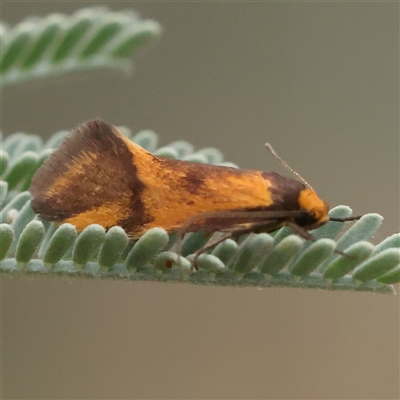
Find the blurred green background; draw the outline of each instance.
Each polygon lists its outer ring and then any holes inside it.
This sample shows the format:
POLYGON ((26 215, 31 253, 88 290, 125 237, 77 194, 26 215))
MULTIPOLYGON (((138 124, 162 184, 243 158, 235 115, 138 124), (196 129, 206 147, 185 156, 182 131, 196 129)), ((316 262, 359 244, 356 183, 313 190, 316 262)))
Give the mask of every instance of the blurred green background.
MULTIPOLYGON (((133 131, 152 129, 160 135, 160 146, 181 138, 199 147, 216 146, 228 160, 250 169, 283 171, 262 145, 267 141, 332 205, 347 204, 358 214, 377 211, 386 218, 374 242, 399 231, 399 3, 284 2, 106 2, 100 3, 116 10, 130 8, 161 23, 165 31, 161 40, 139 53, 133 75, 112 71, 95 71, 36 81, 2 89, 2 133, 23 131, 48 137, 58 129, 70 129, 85 120, 98 116, 113 124, 129 126, 133 131)), ((2 382, 3 398, 355 398, 394 399, 399 397, 399 296, 278 289, 227 289, 168 284, 2 277, 2 382)), ((12 25, 29 16, 60 12, 70 13, 94 2, 12 2, 2 2, 2 19, 12 25)))

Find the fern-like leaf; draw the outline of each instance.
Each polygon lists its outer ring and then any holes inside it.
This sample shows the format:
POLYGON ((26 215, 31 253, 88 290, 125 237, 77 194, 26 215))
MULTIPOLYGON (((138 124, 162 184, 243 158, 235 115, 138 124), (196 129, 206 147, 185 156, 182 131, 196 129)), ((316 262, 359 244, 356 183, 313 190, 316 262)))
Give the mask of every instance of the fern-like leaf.
MULTIPOLYGON (((178 249, 175 235, 169 235, 161 228, 155 228, 149 231, 135 243, 129 242, 127 234, 119 227, 115 227, 106 232, 98 225, 91 225, 78 235, 75 227, 69 224, 58 226, 39 220, 30 207, 30 194, 25 190, 32 175, 50 152, 51 148, 59 145, 65 135, 63 131, 55 133, 44 145, 34 136, 18 133, 10 136, 3 143, 1 156, 2 168, 0 187, 1 210, 0 215, 0 272, 12 274, 30 273, 50 275, 66 275, 135 280, 155 280, 169 282, 186 282, 196 284, 228 286, 275 286, 394 293, 392 284, 400 282, 400 233, 391 236, 375 246, 368 242, 382 223, 382 217, 376 214, 366 214, 342 235, 344 224, 332 221, 311 233, 317 240, 313 243, 305 241, 286 228, 282 228, 272 236, 264 233, 250 235, 239 243, 230 239, 221 243, 207 254, 202 254, 197 260, 198 271, 192 268, 193 253, 208 240, 202 232, 186 235, 178 249), (350 257, 334 253, 335 248, 345 251, 350 257)), ((127 128, 119 127, 127 136, 150 151, 176 158, 223 164, 222 155, 217 149, 209 148, 194 152, 192 144, 182 141, 177 141, 157 150, 158 135, 151 131, 143 131, 133 136, 127 128)), ((338 206, 329 211, 331 217, 349 217, 353 212, 347 206, 338 206)))
POLYGON ((2 50, 0 61, 0 81, 3 86, 36 78, 57 75, 73 71, 103 68, 118 68, 129 69, 132 65, 131 57, 135 51, 153 38, 160 36, 161 28, 159 24, 152 20, 143 20, 131 11, 112 12, 102 7, 93 7, 80 10, 70 16, 59 14, 52 14, 43 18, 30 18, 9 29, 4 22, 0 27, 2 50))

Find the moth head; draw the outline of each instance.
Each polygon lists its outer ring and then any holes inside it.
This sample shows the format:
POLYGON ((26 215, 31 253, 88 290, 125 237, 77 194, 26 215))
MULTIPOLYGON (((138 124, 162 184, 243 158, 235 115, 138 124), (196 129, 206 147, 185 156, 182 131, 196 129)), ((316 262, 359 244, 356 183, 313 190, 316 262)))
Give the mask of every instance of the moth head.
POLYGON ((307 212, 304 216, 296 219, 296 223, 301 226, 308 230, 316 228, 323 225, 329 221, 329 204, 318 197, 318 196, 313 190, 309 189, 305 189, 300 192, 298 200, 299 207, 307 212))

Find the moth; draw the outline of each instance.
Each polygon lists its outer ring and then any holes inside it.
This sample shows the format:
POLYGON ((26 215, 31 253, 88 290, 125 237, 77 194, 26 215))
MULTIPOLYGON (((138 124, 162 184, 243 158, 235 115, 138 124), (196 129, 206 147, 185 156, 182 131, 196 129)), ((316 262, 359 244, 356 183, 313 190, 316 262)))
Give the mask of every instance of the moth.
MULTIPOLYGON (((313 240, 308 231, 323 225, 330 220, 341 221, 355 220, 360 217, 340 218, 328 218, 329 207, 301 177, 293 171, 299 179, 292 179, 276 173, 233 168, 171 159, 155 156, 127 138, 116 127, 98 119, 89 121, 77 127, 37 171, 31 182, 32 207, 43 219, 57 223, 71 223, 80 231, 90 224, 99 224, 107 229, 117 225, 123 228, 133 241, 152 228, 160 227, 171 233, 182 235, 187 232, 203 231, 207 233, 220 232, 225 233, 218 240, 207 244, 197 252, 202 252, 229 237, 235 237, 247 233, 272 232, 283 226, 288 226, 306 239, 313 240)), ((285 162, 278 157, 269 146, 271 152, 290 169, 285 162)))

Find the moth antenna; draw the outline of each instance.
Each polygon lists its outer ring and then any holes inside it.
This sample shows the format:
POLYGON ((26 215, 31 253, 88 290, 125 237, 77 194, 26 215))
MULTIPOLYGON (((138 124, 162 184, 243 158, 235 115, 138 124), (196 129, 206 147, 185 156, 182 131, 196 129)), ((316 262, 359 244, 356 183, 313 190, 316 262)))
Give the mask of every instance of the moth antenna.
POLYGON ((302 182, 310 189, 313 191, 315 191, 314 190, 308 182, 296 171, 289 166, 275 151, 272 146, 268 143, 267 143, 264 145, 268 148, 267 149, 280 163, 291 172, 302 182))

